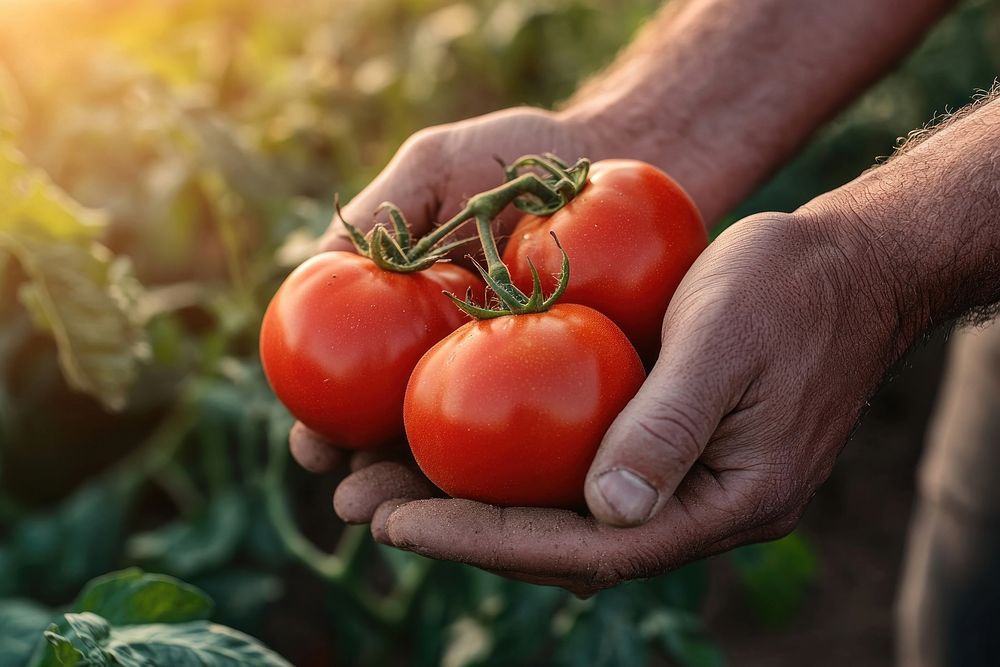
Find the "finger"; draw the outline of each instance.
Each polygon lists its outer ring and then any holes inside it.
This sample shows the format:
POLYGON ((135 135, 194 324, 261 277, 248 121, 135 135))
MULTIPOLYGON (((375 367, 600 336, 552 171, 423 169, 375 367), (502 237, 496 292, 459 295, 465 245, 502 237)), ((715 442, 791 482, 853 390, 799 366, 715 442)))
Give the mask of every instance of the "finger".
POLYGON ((301 423, 297 421, 290 430, 289 437, 289 445, 292 456, 302 468, 314 473, 324 473, 333 470, 343 459, 343 452, 333 446, 330 442, 301 423))
POLYGON ((406 464, 414 469, 416 465, 413 459, 409 447, 406 443, 397 444, 379 447, 374 449, 366 449, 355 451, 350 458, 350 472, 355 472, 379 462, 386 461, 393 461, 406 464))
POLYGON ((391 546, 391 541, 386 532, 385 525, 388 516, 402 505, 413 499, 399 498, 393 498, 385 501, 378 505, 371 518, 371 533, 374 540, 378 543, 391 546))
POLYGON ((387 500, 402 498, 412 500, 433 497, 436 493, 435 487, 413 468, 397 462, 382 461, 359 470, 351 474, 338 485, 333 498, 335 513, 347 523, 365 523, 370 522, 377 508, 387 500))
POLYGON ((528 577, 586 594, 634 578, 657 574, 713 552, 711 546, 734 534, 733 523, 719 520, 712 502, 683 504, 675 497, 655 520, 636 528, 619 528, 602 524, 571 511, 533 508, 502 508, 460 499, 436 499, 408 502, 391 511, 385 521, 385 535, 392 545, 430 557, 461 562, 492 571, 517 573, 520 578, 528 577))
POLYGON ((718 363, 719 355, 707 347, 695 348, 683 345, 664 345, 658 362, 638 393, 614 421, 605 435, 586 478, 585 493, 588 506, 598 521, 617 526, 635 526, 648 521, 664 507, 702 453, 725 414, 731 410, 745 388, 723 364, 718 363))
MULTIPOLYGON (((403 144, 389 163, 378 176, 342 209, 342 218, 365 233, 373 226, 376 212, 383 202, 391 202, 402 211, 416 236, 421 236, 428 230, 438 214, 442 181, 447 177, 441 168, 442 150, 442 129, 432 129, 418 132, 403 144)), ((353 245, 339 215, 335 217, 321 244, 322 250, 353 250, 353 245)))

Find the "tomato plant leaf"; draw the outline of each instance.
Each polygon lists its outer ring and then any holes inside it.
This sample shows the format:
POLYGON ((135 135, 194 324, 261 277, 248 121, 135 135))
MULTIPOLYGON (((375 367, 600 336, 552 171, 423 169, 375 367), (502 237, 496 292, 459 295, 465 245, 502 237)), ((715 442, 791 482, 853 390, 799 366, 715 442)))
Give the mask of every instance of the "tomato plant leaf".
POLYGON ((556 663, 560 665, 591 665, 595 667, 611 667, 621 665, 642 665, 647 663, 649 649, 633 618, 630 586, 604 591, 595 596, 595 602, 578 617, 567 635, 562 639, 555 653, 556 663))
MULTIPOLYGON (((83 653, 75 647, 70 639, 57 633, 57 626, 53 625, 43 634, 45 638, 48 642, 52 649, 51 658, 40 664, 47 665, 62 665, 68 667, 80 664, 93 664, 85 660, 83 653)), ((107 661, 96 663, 97 664, 106 664, 107 661)))
POLYGON ((114 629, 107 650, 117 653, 126 648, 145 660, 143 664, 160 665, 222 667, 250 665, 262 667, 288 667, 289 663, 253 638, 232 629, 203 621, 175 625, 157 624, 134 626, 114 629))
POLYGON ((187 577, 204 572, 230 559, 238 547, 246 531, 247 515, 245 498, 237 493, 223 493, 213 498, 203 512, 189 520, 177 520, 155 531, 137 534, 129 539, 126 549, 132 559, 148 567, 163 570, 180 577, 187 577))
POLYGON ((42 637, 42 633, 50 623, 53 617, 53 612, 33 602, 17 599, 0 600, 0 664, 15 667, 26 665, 42 637))
POLYGON ((18 588, 49 595, 63 593, 68 589, 76 590, 93 577, 114 567, 119 557, 125 516, 131 506, 137 482, 134 472, 124 471, 95 481, 84 486, 52 511, 27 516, 12 527, 9 544, 16 566, 18 588))
POLYGON ((57 344, 61 369, 71 387, 95 397, 110 410, 124 407, 128 389, 137 375, 139 361, 146 351, 144 332, 134 313, 138 286, 126 261, 115 257, 95 240, 104 223, 98 215, 76 203, 51 182, 42 171, 28 167, 11 148, 0 145, 0 201, 5 202, 0 212, 0 249, 14 256, 25 271, 28 281, 22 285, 19 295, 38 326, 52 335, 57 344))
POLYGON ((266 568, 244 568, 231 565, 197 578, 192 583, 209 595, 216 603, 212 620, 234 627, 255 627, 259 625, 262 616, 285 595, 286 587, 284 581, 266 568))
POLYGON ((761 622, 772 627, 781 626, 793 618, 817 573, 817 562, 812 550, 799 533, 794 532, 784 538, 770 542, 745 546, 732 552, 729 557, 738 575, 750 605, 761 622))
POLYGON ((699 616, 687 611, 670 609, 656 609, 640 623, 640 631, 644 637, 657 640, 668 654, 682 667, 721 667, 726 663, 722 652, 705 637, 703 625, 699 616))
POLYGON ((156 665, 211 667, 225 667, 247 665, 266 667, 289 667, 289 663, 253 638, 227 627, 203 621, 197 621, 175 624, 157 623, 116 627, 97 613, 65 614, 66 631, 62 632, 53 624, 44 635, 53 649, 51 656, 43 665, 116 665, 123 667, 152 667, 156 665))
POLYGON ((93 580, 83 589, 74 606, 75 611, 98 613, 114 625, 126 625, 148 623, 175 623, 207 619, 213 608, 212 599, 196 588, 172 577, 156 574, 148 574, 137 568, 108 574, 93 580))
POLYGON ((672 609, 695 612, 701 609, 707 596, 710 576, 709 569, 709 562, 705 560, 695 562, 673 571, 648 580, 643 587, 643 591, 653 598, 652 602, 657 606, 664 605, 672 609))

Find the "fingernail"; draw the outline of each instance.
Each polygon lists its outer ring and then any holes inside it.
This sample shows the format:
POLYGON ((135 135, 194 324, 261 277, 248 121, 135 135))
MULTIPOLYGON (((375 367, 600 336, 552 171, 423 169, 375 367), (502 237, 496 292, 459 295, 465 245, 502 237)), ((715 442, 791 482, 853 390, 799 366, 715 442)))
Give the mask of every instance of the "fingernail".
POLYGON ((644 522, 649 516, 658 498, 658 493, 647 481, 637 474, 629 470, 623 469, 616 469, 604 473, 597 478, 596 485, 607 504, 623 524, 634 525, 644 522))

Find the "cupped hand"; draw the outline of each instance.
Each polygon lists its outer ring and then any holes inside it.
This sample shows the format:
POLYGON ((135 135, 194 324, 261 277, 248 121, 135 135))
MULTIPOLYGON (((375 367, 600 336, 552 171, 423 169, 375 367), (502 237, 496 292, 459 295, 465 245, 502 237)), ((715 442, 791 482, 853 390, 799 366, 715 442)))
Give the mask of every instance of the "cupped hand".
MULTIPOLYGON (((391 202, 401 210, 417 236, 423 235, 437 223, 446 220, 459 211, 470 196, 503 183, 503 172, 495 157, 510 161, 527 153, 552 152, 571 160, 595 154, 597 142, 587 124, 576 121, 566 114, 557 114, 530 108, 517 108, 503 111, 465 121, 422 130, 406 141, 383 171, 360 193, 343 208, 343 218, 364 232, 372 227, 377 210, 383 202, 391 202)), ((341 517, 350 522, 367 522, 379 500, 394 497, 425 497, 434 487, 397 460, 406 458, 405 451, 396 450, 351 452, 340 449, 298 422, 289 435, 291 454, 304 468, 317 473, 328 472, 349 461, 351 470, 359 471, 378 461, 375 472, 387 471, 385 478, 376 476, 366 483, 368 472, 348 481, 348 489, 355 488, 358 493, 347 493, 336 506, 341 517)), ((335 220, 321 241, 319 250, 355 250, 340 220, 335 220)), ((501 236, 505 226, 516 222, 518 211, 511 209, 499 219, 501 236)), ((474 234, 474 229, 458 231, 458 236, 474 234)), ((469 248, 459 247, 458 255, 469 253, 469 248)))
POLYGON ((909 345, 885 263, 877 258, 862 226, 815 213, 755 215, 732 226, 696 262, 674 297, 664 322, 662 352, 647 381, 607 432, 587 479, 586 496, 592 517, 562 510, 493 507, 466 500, 421 497, 411 493, 374 497, 371 490, 385 487, 380 474, 405 475, 414 484, 420 477, 400 464, 348 478, 337 492, 338 501, 367 495, 376 540, 429 556, 463 562, 528 581, 558 585, 583 595, 635 578, 650 576, 744 543, 776 538, 791 531, 817 487, 827 478, 862 409, 885 372, 909 345))

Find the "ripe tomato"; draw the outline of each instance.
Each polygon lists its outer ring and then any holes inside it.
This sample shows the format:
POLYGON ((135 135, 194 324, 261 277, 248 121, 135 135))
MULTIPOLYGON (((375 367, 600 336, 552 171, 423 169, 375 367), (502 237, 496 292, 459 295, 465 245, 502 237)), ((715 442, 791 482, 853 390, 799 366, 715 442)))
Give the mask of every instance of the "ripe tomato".
POLYGON ((265 372, 276 395, 297 419, 339 446, 359 449, 377 446, 402 434, 402 410, 405 387, 411 371, 422 355, 432 346, 468 319, 440 293, 445 290, 463 295, 468 287, 483 289, 479 279, 458 266, 440 263, 417 273, 395 273, 379 269, 371 260, 353 253, 333 251, 314 256, 292 272, 278 290, 265 313, 260 338, 260 352, 265 372))
POLYGON ((648 164, 633 160, 604 160, 593 164, 587 185, 568 205, 549 217, 524 216, 513 231, 503 256, 517 287, 530 291, 532 280, 526 259, 530 258, 540 273, 545 292, 554 290, 563 257, 548 233, 553 230, 568 254, 572 265, 571 280, 560 302, 583 304, 608 316, 625 332, 646 362, 654 361, 659 350, 661 325, 671 297, 689 267, 707 245, 707 237, 701 215, 683 190, 663 172, 648 164))
POLYGON ((407 387, 404 408, 406 434, 417 463, 429 479, 448 494, 494 504, 575 508, 584 506, 584 479, 604 433, 644 380, 644 369, 634 348, 616 325, 596 310, 573 304, 557 304, 547 312, 506 316, 467 323, 430 349, 416 366, 407 387))

